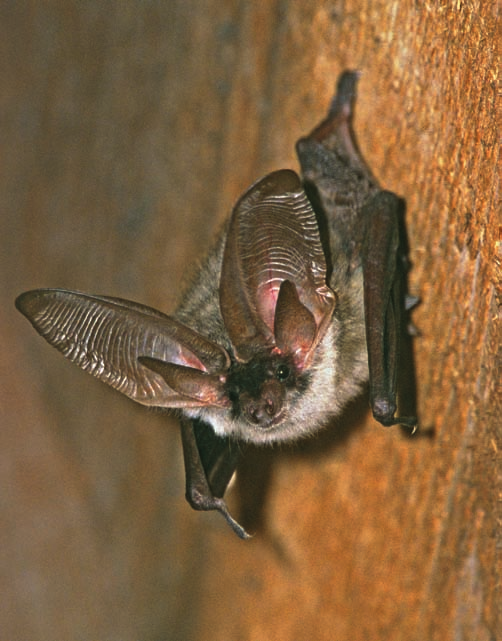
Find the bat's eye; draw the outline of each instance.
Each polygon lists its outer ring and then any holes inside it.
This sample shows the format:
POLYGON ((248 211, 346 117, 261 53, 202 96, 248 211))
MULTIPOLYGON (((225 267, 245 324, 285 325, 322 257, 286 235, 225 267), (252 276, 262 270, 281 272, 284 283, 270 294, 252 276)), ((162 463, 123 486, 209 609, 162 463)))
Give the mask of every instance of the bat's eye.
POLYGON ((282 365, 279 365, 276 371, 276 376, 279 381, 282 382, 288 379, 290 375, 291 371, 289 366, 284 364, 280 364, 282 365))

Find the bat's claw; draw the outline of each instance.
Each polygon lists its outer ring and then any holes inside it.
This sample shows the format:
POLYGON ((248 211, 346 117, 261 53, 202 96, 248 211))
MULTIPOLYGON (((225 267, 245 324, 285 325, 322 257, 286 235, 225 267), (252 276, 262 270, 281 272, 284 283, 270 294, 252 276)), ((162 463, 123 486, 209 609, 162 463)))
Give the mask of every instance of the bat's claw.
POLYGON ((247 532, 230 514, 224 500, 220 498, 214 498, 214 505, 213 509, 215 509, 221 513, 234 532, 242 539, 245 540, 252 538, 252 535, 247 532))
POLYGON ((418 428, 418 422, 417 417, 398 417, 395 424, 400 426, 405 429, 407 435, 412 436, 417 432, 418 428))
POLYGON ((420 299, 418 296, 414 296, 409 294, 406 294, 405 299, 405 307, 406 311, 410 311, 420 303, 420 299))

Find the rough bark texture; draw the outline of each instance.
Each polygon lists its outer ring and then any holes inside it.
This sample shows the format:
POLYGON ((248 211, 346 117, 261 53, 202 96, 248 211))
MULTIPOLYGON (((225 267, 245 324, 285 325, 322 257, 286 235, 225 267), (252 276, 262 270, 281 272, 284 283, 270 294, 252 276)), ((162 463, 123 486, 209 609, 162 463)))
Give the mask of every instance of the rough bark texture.
POLYGON ((414 2, 410 0, 277 0, 264 3, 172 0, 161 3, 91 2, 3 3, 0 16, 2 72, 0 290, 0 482, 2 498, 0 532, 0 635, 1 639, 234 640, 399 641, 493 641, 502 637, 501 548, 500 266, 502 257, 498 193, 496 2, 414 2), (196 261, 239 194, 266 171, 296 165, 293 143, 324 114, 338 73, 345 68, 361 69, 356 127, 363 152, 384 185, 405 197, 412 260, 411 291, 422 298, 413 318, 422 334, 414 341, 419 414, 425 435, 409 438, 372 422, 364 399, 318 439, 295 448, 252 453, 243 468, 240 490, 231 497, 257 535, 249 544, 237 540, 218 515, 192 513, 184 502, 181 453, 175 421, 134 405, 68 364, 38 337, 12 306, 18 292, 36 287, 57 286, 136 299, 167 311, 173 308, 188 267, 196 261))

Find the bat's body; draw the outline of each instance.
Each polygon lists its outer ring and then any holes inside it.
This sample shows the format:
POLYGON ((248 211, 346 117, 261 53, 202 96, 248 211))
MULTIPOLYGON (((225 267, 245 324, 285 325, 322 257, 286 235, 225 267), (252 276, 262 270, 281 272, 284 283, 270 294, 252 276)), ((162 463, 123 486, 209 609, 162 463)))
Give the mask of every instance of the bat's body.
POLYGON ((327 119, 297 145, 303 180, 290 170, 276 171, 254 184, 238 201, 225 231, 199 271, 181 305, 172 317, 130 301, 58 290, 38 290, 20 295, 16 304, 40 333, 77 365, 142 404, 180 409, 189 502, 197 509, 218 509, 241 537, 247 534, 230 516, 222 497, 237 463, 240 442, 267 443, 297 439, 321 428, 370 382, 370 400, 374 415, 383 425, 414 424, 415 418, 396 418, 396 378, 404 301, 399 230, 402 202, 393 193, 382 191, 359 155, 353 136, 351 123, 357 73, 343 73, 327 119))

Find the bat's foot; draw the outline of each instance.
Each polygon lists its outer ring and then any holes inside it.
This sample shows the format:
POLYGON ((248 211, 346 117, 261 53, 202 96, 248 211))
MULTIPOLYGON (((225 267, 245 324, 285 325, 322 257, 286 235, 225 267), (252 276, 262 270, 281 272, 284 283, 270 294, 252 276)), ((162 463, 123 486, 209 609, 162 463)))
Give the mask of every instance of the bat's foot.
POLYGON ((310 153, 303 148, 314 142, 320 144, 327 150, 346 157, 347 161, 352 167, 360 170, 369 179, 374 180, 371 172, 365 162, 359 150, 352 126, 356 94, 357 83, 361 72, 346 70, 340 76, 337 83, 337 88, 326 117, 307 137, 300 139, 297 143, 297 151, 305 174, 304 158, 310 153))
POLYGON ((404 427, 411 431, 411 434, 414 434, 418 428, 418 424, 417 417, 413 416, 406 417, 406 416, 395 417, 396 407, 395 403, 391 403, 386 399, 378 399, 373 401, 372 408, 373 417, 381 424, 386 427, 397 425, 404 427))
POLYGON ((341 131, 348 127, 352 119, 354 106, 356 97, 356 86, 361 72, 347 70, 342 73, 337 82, 337 89, 330 106, 327 117, 310 133, 309 137, 330 147, 329 142, 337 133, 341 133, 346 136, 350 136, 349 132, 341 131))

